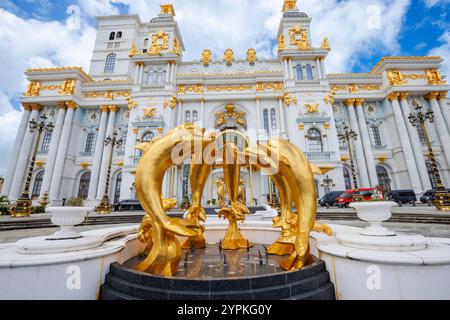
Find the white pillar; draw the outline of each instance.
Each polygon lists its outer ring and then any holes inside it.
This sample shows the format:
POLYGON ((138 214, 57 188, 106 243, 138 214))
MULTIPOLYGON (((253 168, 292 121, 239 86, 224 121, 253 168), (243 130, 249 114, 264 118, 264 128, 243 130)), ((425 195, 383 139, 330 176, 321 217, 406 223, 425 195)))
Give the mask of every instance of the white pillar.
POLYGON ((320 79, 324 78, 323 77, 321 66, 320 59, 322 58, 318 58, 317 60, 316 58, 316 62, 318 77, 320 79))
MULTIPOLYGON (((109 163, 111 152, 113 152, 111 144, 104 147, 100 170, 99 181, 97 191, 97 200, 102 200, 105 190, 109 163)), ((110 113, 108 121, 108 124, 106 132, 106 137, 112 137, 115 127, 115 117, 117 112, 119 108, 115 105, 111 105, 109 108, 110 113)))
POLYGON ((167 64, 165 78, 165 83, 169 83, 170 73, 170 68, 171 70, 170 63, 169 61, 167 64))
POLYGON ((295 79, 294 78, 293 71, 293 66, 292 61, 290 58, 288 61, 289 78, 291 80, 295 79))
POLYGON ((447 166, 450 167, 450 136, 446 126, 445 121, 441 112, 437 98, 440 94, 436 92, 430 92, 426 97, 429 101, 431 106, 434 113, 435 122, 436 126, 444 153, 447 162, 447 166))
POLYGON ((450 111, 449 106, 446 99, 447 99, 447 96, 448 92, 440 92, 438 100, 441 108, 441 111, 447 126, 447 130, 450 132, 450 111))
POLYGON ((397 93, 392 93, 388 98, 391 102, 393 110, 395 121, 403 151, 403 155, 405 159, 407 169, 411 187, 417 193, 422 193, 423 190, 420 181, 420 177, 417 168, 412 148, 409 139, 405 122, 404 122, 402 114, 400 105, 398 100, 399 94, 397 93))
POLYGON ((373 152, 370 138, 366 121, 363 109, 364 99, 356 99, 356 107, 360 130, 362 143, 365 155, 367 168, 369 176, 370 182, 370 187, 375 187, 379 184, 373 152))
POLYGON ((324 58, 320 59, 320 63, 322 72, 323 74, 323 78, 326 78, 326 72, 325 68, 324 59, 322 59, 324 58))
POLYGON ((260 133, 262 130, 262 123, 261 118, 262 112, 260 108, 260 99, 258 96, 256 99, 256 108, 257 124, 257 128, 256 137, 259 142, 260 138, 260 133))
POLYGON ((410 141, 414 155, 418 171, 422 184, 423 192, 432 188, 431 183, 429 177, 428 171, 423 153, 422 148, 417 129, 413 127, 408 118, 411 112, 411 110, 407 98, 409 94, 407 93, 400 93, 400 103, 404 121, 406 125, 410 141))
POLYGON ((178 113, 177 126, 181 125, 184 121, 183 120, 182 103, 181 101, 178 101, 178 106, 177 111, 178 113))
POLYGON ((279 108, 281 125, 281 135, 285 138, 289 139, 287 131, 287 127, 285 111, 285 107, 283 105, 282 100, 280 97, 278 100, 279 104, 279 108))
POLYGON ((173 84, 175 84, 176 71, 177 65, 174 63, 172 63, 171 77, 170 82, 173 84))
POLYGON ((103 106, 99 109, 101 109, 101 116, 99 125, 94 154, 94 160, 91 173, 91 177, 89 189, 88 200, 93 201, 96 199, 97 189, 101 166, 104 144, 107 124, 108 114, 109 109, 108 106, 103 106))
POLYGON ((72 124, 73 121, 74 111, 77 107, 76 103, 71 102, 67 104, 67 110, 59 144, 53 175, 50 186, 50 200, 53 201, 59 200, 59 196, 60 186, 64 169, 64 166, 70 137, 72 124))
POLYGON ((135 73, 134 82, 136 85, 140 83, 138 83, 139 78, 140 68, 140 63, 139 63, 135 65, 135 73))
POLYGON ((355 145, 356 159, 357 164, 360 178, 360 188, 365 188, 370 187, 370 183, 363 149, 362 136, 360 132, 357 119, 356 114, 354 107, 355 99, 349 99, 345 102, 348 108, 350 120, 350 124, 353 131, 358 135, 355 141, 355 145))
POLYGON ((285 81, 289 80, 290 75, 289 72, 287 59, 283 59, 284 75, 284 77, 285 81))
POLYGON ((1 195, 8 197, 11 187, 15 173, 17 164, 18 164, 18 160, 21 149, 26 133, 29 124, 32 107, 28 104, 24 104, 23 107, 24 108, 22 118, 13 147, 9 161, 9 165, 7 171, 1 195))
POLYGON ((41 189, 40 196, 42 198, 46 192, 50 192, 50 186, 55 166, 56 159, 64 123, 67 107, 65 103, 58 103, 58 109, 59 107, 55 128, 52 134, 50 147, 45 167, 45 171, 41 189))
MULTIPOLYGON (((32 143, 33 143, 35 134, 32 133, 27 129, 24 137, 19 156, 17 162, 16 170, 15 171, 13 181, 11 185, 11 189, 9 195, 9 199, 13 201, 18 199, 21 193, 23 188, 25 175, 27 168, 28 162, 30 155, 32 143)), ((39 113, 43 107, 37 104, 32 104, 32 111, 29 118, 30 122, 32 120, 38 121, 39 113)))
MULTIPOLYGON (((200 122, 199 126, 201 127, 205 127, 206 121, 204 119, 205 112, 204 108, 204 104, 205 102, 203 98, 200 101, 200 116, 199 118, 200 122)), ((174 112, 172 109, 172 114, 174 114, 174 112)))

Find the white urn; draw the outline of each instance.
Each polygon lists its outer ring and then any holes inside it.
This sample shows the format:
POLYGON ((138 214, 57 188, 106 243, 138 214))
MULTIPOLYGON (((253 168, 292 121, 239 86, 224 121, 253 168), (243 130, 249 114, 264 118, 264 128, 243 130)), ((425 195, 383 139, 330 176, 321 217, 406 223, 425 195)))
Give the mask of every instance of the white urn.
POLYGON ((381 223, 390 219, 392 215, 391 210, 393 207, 397 206, 397 203, 390 201, 372 201, 370 202, 359 202, 351 203, 349 207, 355 208, 360 219, 369 223, 369 226, 360 232, 361 235, 372 236, 396 236, 395 232, 389 230, 381 225, 381 223))
POLYGON ((45 239, 48 240, 64 240, 81 238, 82 237, 78 232, 74 230, 74 226, 81 224, 85 219, 91 209, 86 207, 49 207, 46 211, 52 214, 51 219, 52 223, 60 227, 60 230, 51 236, 45 239))

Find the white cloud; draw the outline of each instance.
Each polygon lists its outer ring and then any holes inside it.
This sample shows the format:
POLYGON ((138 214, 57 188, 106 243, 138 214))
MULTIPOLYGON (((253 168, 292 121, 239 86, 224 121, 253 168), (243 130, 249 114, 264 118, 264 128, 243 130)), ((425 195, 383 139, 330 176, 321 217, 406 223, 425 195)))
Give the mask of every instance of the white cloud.
MULTIPOLYGON (((0 91, 0 124, 1 122, 0 131, 0 154, 5 155, 9 155, 11 151, 22 116, 22 112, 14 109, 10 103, 9 99, 4 93, 0 91)), ((6 156, 2 156, 0 159, 0 174, 6 174, 6 168, 9 162, 9 158, 6 156)))
POLYGON ((442 42, 442 45, 431 50, 430 49, 429 55, 434 56, 440 56, 444 58, 444 62, 442 67, 441 70, 444 75, 449 76, 450 74, 450 59, 449 61, 450 53, 450 31, 445 31, 442 35, 439 40, 442 42))
POLYGON ((426 7, 430 8, 435 6, 438 5, 445 5, 450 3, 450 0, 424 0, 426 7))

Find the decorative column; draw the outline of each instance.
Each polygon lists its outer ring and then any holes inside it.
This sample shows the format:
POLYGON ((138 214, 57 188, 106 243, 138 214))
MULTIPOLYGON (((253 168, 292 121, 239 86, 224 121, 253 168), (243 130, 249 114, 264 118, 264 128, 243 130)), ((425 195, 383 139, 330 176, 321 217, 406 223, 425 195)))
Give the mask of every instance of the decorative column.
POLYGON ((170 76, 171 64, 169 61, 167 64, 165 78, 165 83, 169 83, 170 81, 169 82, 170 76))
POLYGON ((429 101, 435 116, 435 122, 436 126, 442 146, 447 163, 448 167, 450 167, 450 136, 446 126, 445 121, 441 112, 439 104, 437 100, 439 96, 439 92, 432 92, 425 96, 429 101))
POLYGON ((95 201, 97 193, 98 179, 99 179, 101 166, 104 147, 105 136, 106 132, 109 108, 108 106, 101 106, 100 108, 101 112, 101 116, 98 131, 96 140, 96 144, 94 154, 94 160, 92 169, 91 173, 91 177, 88 196, 88 201, 95 201))
POLYGON ((50 184, 52 180, 57 154, 59 148, 59 144, 63 128, 67 108, 66 103, 62 102, 63 103, 58 103, 58 113, 54 131, 51 138, 51 142, 46 164, 40 195, 41 198, 50 191, 50 184))
POLYGON ((178 102, 178 108, 177 113, 178 111, 177 117, 178 115, 177 123, 178 121, 177 126, 181 125, 183 122, 183 117, 182 106, 182 102, 180 99, 178 102))
POLYGON ((140 83, 138 83, 139 78, 140 68, 140 63, 137 63, 135 66, 135 71, 134 82, 136 85, 140 83))
POLYGON ((54 170, 50 186, 50 200, 54 201, 58 200, 60 188, 64 167, 71 131, 74 114, 74 112, 77 107, 76 102, 67 102, 66 105, 68 109, 67 110, 62 131, 56 158, 54 170))
MULTIPOLYGON (((97 200, 101 200, 103 197, 106 185, 107 176, 108 170, 108 164, 111 153, 113 149, 111 144, 105 145, 105 139, 101 140, 103 148, 103 152, 100 170, 98 186, 97 191, 97 200)), ((106 133, 106 137, 112 137, 114 132, 115 124, 116 113, 117 113, 119 109, 117 105, 108 106, 110 112, 108 122, 106 133)))
POLYGON ((403 155, 405 160, 409 178, 411 187, 417 193, 422 193, 423 190, 420 182, 420 178, 414 157, 413 150, 409 138, 406 125, 402 115, 401 108, 398 99, 400 95, 399 93, 393 93, 388 96, 388 98, 391 102, 393 110, 395 120, 401 144, 403 151, 403 155))
POLYGON ((400 93, 399 98, 404 121, 406 125, 411 145, 414 155, 418 171, 422 184, 423 191, 431 189, 431 183, 429 178, 428 169, 427 170, 425 159, 423 155, 422 146, 419 137, 417 129, 413 127, 408 118, 410 114, 411 110, 407 99, 410 93, 400 93))
POLYGON ((292 60, 290 59, 288 59, 288 63, 289 77, 290 80, 294 80, 293 67, 292 60))
MULTIPOLYGON (((12 179, 11 189, 9 195, 9 200, 17 200, 21 193, 24 182, 25 173, 31 150, 31 146, 35 135, 28 130, 26 130, 22 143, 21 147, 13 180, 12 179)), ((28 120, 38 120, 39 114, 43 107, 38 104, 30 104, 29 106, 32 110, 28 120)), ((28 127, 28 121, 27 124, 28 127)))
POLYGON ((317 58, 316 61, 317 68, 318 78, 321 79, 323 78, 323 76, 320 60, 322 58, 317 58))
POLYGON ((440 92, 439 95, 438 99, 441 109, 442 114, 445 120, 447 127, 447 129, 450 133, 450 111, 449 106, 447 102, 447 98, 448 92, 440 92))
POLYGON ((367 168, 371 184, 370 187, 375 187, 379 184, 373 152, 370 138, 368 128, 365 117, 363 108, 364 100, 362 99, 355 99, 355 103, 358 119, 361 136, 360 135, 364 151, 366 160, 367 168))
POLYGON ((362 136, 360 132, 357 119, 354 105, 356 101, 353 99, 347 99, 345 102, 348 108, 350 120, 350 124, 352 129, 360 138, 355 141, 355 146, 356 158, 360 179, 360 188, 366 188, 370 187, 370 183, 368 174, 367 169, 362 140, 362 136))
POLYGON ((286 121, 285 108, 283 105, 282 98, 279 98, 278 100, 279 104, 279 108, 281 125, 281 135, 286 138, 289 139, 287 131, 287 125, 286 121))
POLYGON ((28 104, 23 104, 23 109, 24 107, 22 118, 14 144, 9 161, 10 161, 2 190, 2 195, 8 197, 11 187, 18 162, 18 160, 21 149, 22 144, 24 140, 30 119, 30 115, 32 110, 32 106, 28 104))

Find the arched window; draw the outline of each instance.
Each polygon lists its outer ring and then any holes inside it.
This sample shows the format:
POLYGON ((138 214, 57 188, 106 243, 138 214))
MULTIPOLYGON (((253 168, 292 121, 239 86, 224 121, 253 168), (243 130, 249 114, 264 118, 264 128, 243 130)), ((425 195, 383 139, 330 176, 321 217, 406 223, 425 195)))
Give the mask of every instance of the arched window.
POLYGON ((319 130, 313 128, 313 129, 308 130, 308 135, 307 133, 308 141, 308 148, 309 152, 323 152, 322 136, 319 130))
POLYGON ((147 75, 145 83, 146 85, 150 85, 155 83, 156 79, 156 75, 154 71, 150 69, 146 71, 147 75))
POLYGON ((115 186, 114 199, 114 203, 119 203, 120 199, 121 188, 122 180, 122 172, 121 172, 117 175, 116 180, 115 186))
POLYGON ((154 137, 154 133, 152 132, 146 132, 148 133, 144 134, 141 140, 141 142, 150 142, 152 141, 154 137))
POLYGON ((125 152, 126 144, 128 133, 129 132, 125 131, 124 132, 122 136, 122 139, 123 143, 121 144, 118 152, 123 154, 125 152))
POLYGON ((198 120, 198 112, 197 111, 193 111, 193 122, 197 122, 198 120))
POLYGON ((45 134, 42 141, 41 151, 44 152, 48 152, 49 150, 52 134, 51 132, 45 132, 45 134))
POLYGON ((391 181, 388 174, 387 170, 383 167, 381 166, 377 166, 376 169, 378 180, 379 185, 383 188, 385 192, 389 192, 392 190, 391 187, 391 181))
POLYGON ((94 151, 94 150, 95 132, 89 132, 87 135, 85 147, 85 153, 90 154, 94 151))
POLYGON ((41 191, 42 183, 43 183, 44 171, 40 171, 36 176, 35 179, 32 192, 32 197, 33 199, 39 197, 41 191))
POLYGON ((114 73, 115 68, 116 64, 117 55, 114 53, 112 53, 107 56, 106 60, 104 73, 114 73))
POLYGON ((310 64, 306 65, 306 74, 307 80, 313 80, 313 75, 312 68, 310 64))
POLYGON ((117 32, 116 40, 117 39, 121 39, 122 37, 122 32, 121 31, 117 32))
POLYGON ((427 160, 426 164, 431 185, 433 189, 436 189, 438 185, 437 181, 433 168, 432 164, 428 161, 427 160))
POLYGON ((163 85, 165 80, 165 71, 161 70, 159 70, 156 75, 156 84, 159 85, 163 85))
POLYGON ((78 192, 78 198, 83 199, 87 199, 89 191, 89 186, 91 178, 91 172, 85 172, 80 178, 80 180, 78 192))
POLYGON ((345 185, 346 190, 352 189, 352 179, 349 170, 345 167, 343 167, 343 173, 345 185))
POLYGON ((370 126, 369 129, 370 138, 372 145, 373 146, 377 147, 381 147, 382 145, 381 137, 379 129, 379 127, 375 126, 370 126))
POLYGON ((297 80, 304 80, 303 73, 303 69, 301 64, 298 64, 296 67, 296 72, 297 80))
POLYGON ((109 38, 110 42, 111 40, 115 40, 115 34, 116 36, 115 32, 111 32, 109 38))
POLYGON ((277 128, 276 109, 275 111, 275 109, 271 109, 271 126, 272 130, 276 130, 277 128))
POLYGON ((186 111, 185 114, 185 123, 190 123, 191 121, 191 115, 190 111, 186 111))
POLYGON ((269 114, 267 109, 266 108, 263 112, 264 124, 264 128, 267 133, 269 133, 269 114))

